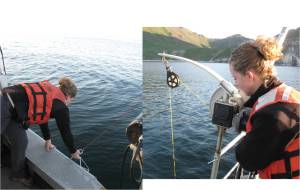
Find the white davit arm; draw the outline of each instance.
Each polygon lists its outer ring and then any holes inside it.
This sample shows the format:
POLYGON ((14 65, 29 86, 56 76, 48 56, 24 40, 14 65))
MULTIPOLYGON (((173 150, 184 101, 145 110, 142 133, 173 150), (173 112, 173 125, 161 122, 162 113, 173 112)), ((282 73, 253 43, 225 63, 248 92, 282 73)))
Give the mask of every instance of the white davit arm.
MULTIPOLYGON (((217 80, 219 81, 222 88, 232 97, 237 96, 239 93, 238 89, 231 83, 223 78, 223 77, 213 70, 206 66, 200 63, 190 59, 182 57, 164 53, 158 53, 158 55, 162 57, 166 57, 184 61, 192 64, 200 68, 205 71, 211 75, 217 80)), ((279 45, 282 45, 284 41, 288 31, 287 27, 283 27, 280 33, 277 38, 277 40, 279 45)))
POLYGON ((220 84, 224 90, 231 96, 235 96, 233 95, 238 94, 238 89, 231 84, 231 83, 226 80, 220 75, 216 72, 203 64, 200 63, 190 59, 182 57, 169 54, 163 53, 159 53, 158 55, 162 57, 166 57, 175 59, 184 61, 192 64, 200 68, 205 71, 211 75, 217 80, 221 83, 220 84))
POLYGON ((281 32, 277 38, 278 43, 279 45, 283 45, 283 43, 285 39, 288 32, 288 31, 287 27, 283 27, 281 31, 281 32))

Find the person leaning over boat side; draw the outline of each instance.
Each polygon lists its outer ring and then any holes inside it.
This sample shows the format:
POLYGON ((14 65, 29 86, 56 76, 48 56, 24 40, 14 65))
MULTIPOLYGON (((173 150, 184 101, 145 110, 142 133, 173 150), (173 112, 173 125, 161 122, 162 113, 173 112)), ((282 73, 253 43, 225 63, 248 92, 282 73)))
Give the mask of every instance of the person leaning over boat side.
POLYGON ((269 38, 260 36, 254 41, 247 42, 239 46, 232 54, 230 60, 230 71, 235 81, 237 87, 251 97, 243 106, 252 108, 247 124, 239 130, 246 130, 247 134, 236 148, 236 158, 243 168, 250 171, 258 171, 259 177, 267 179, 274 178, 300 178, 299 153, 299 140, 300 93, 293 88, 288 86, 279 80, 276 76, 274 62, 282 57, 281 47, 277 43, 275 38, 269 38))
POLYGON ((11 154, 12 174, 10 179, 23 183, 25 185, 29 185, 32 181, 25 169, 25 153, 28 142, 26 131, 30 125, 38 124, 40 126, 45 142, 45 150, 49 151, 55 147, 52 143, 48 126, 48 120, 54 117, 59 130, 62 136, 64 142, 71 154, 71 158, 80 159, 80 151, 75 148, 73 140, 73 136, 70 129, 70 122, 68 106, 76 95, 77 89, 75 85, 71 79, 64 77, 59 80, 59 87, 54 86, 50 82, 45 81, 34 83, 24 83, 2 89, 1 98, 1 134, 5 135, 9 140, 11 144, 11 154))

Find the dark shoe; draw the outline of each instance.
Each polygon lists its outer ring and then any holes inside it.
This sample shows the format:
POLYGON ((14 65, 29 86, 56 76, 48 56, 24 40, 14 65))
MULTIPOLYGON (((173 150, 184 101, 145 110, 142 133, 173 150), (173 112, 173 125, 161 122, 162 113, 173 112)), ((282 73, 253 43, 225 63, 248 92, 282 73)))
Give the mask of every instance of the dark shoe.
POLYGON ((20 183, 25 186, 27 187, 31 187, 33 185, 33 181, 31 177, 27 178, 23 177, 23 178, 10 177, 9 179, 12 181, 19 183, 20 183))

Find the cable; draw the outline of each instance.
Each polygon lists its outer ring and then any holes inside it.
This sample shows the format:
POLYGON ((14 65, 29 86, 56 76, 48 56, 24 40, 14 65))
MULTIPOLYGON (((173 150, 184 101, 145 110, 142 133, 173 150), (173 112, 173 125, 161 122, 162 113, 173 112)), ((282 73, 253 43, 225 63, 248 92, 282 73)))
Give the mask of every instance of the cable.
MULTIPOLYGON (((105 134, 108 133, 108 130, 105 131, 95 137, 85 145, 82 149, 82 150, 86 150, 89 146, 96 142, 96 140, 97 140, 105 134)), ((120 114, 113 117, 111 118, 121 118, 129 114, 129 113, 133 113, 130 111, 133 111, 136 107, 137 106, 133 106, 133 107, 120 114)), ((112 125, 116 122, 122 119, 113 119, 113 122, 110 124, 112 125)))
POLYGON ((209 103, 202 101, 199 95, 197 95, 197 94, 194 90, 193 91, 191 87, 186 84, 186 83, 182 81, 182 80, 181 78, 181 83, 186 89, 188 91, 197 98, 200 103, 201 106, 205 106, 210 104, 209 103))
POLYGON ((170 119, 171 135, 172 151, 173 167, 173 177, 176 178, 176 165, 175 148, 174 131, 173 120, 172 103, 171 87, 170 89, 169 87, 169 102, 170 110, 169 108, 170 114, 170 119))
POLYGON ((170 120, 171 136, 172 150, 173 170, 173 177, 176 178, 176 165, 175 146, 174 128, 173 121, 173 114, 172 101, 172 97, 171 88, 175 88, 179 86, 179 84, 182 84, 185 88, 188 91, 193 95, 199 100, 201 106, 205 106, 210 104, 209 103, 202 101, 200 97, 185 83, 180 79, 179 80, 179 76, 173 72, 172 73, 171 67, 168 62, 166 58, 163 55, 162 59, 167 71, 167 84, 169 87, 169 104, 170 120))
POLYGON ((108 131, 109 130, 104 131, 100 134, 98 135, 94 138, 81 149, 84 150, 85 150, 97 140, 105 134, 109 132, 108 131))
MULTIPOLYGON (((83 159, 82 156, 79 160, 79 165, 83 168, 88 172, 90 171, 90 170, 87 164, 83 159), (84 167, 82 164, 82 163, 85 165, 84 167)), ((84 152, 84 150, 83 149, 79 149, 80 153, 81 156, 84 152)))
POLYGON ((6 70, 4 61, 3 52, 1 47, 0 45, 0 50, 2 58, 3 68, 5 76, 6 74, 6 70))

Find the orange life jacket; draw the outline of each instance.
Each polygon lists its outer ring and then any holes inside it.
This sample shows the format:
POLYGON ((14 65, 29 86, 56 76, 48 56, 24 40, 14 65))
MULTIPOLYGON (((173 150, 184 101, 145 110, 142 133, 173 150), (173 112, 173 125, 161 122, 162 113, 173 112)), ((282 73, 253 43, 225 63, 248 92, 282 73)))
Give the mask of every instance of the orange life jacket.
MULTIPOLYGON (((300 148, 299 150, 300 143, 299 132, 286 146, 284 150, 283 157, 282 159, 274 161, 265 168, 258 171, 259 177, 264 179, 279 178, 295 178, 300 179, 300 162, 299 158, 300 148)), ((252 128, 251 119, 256 112, 265 107, 276 103, 281 102, 289 104, 294 103, 300 105, 300 93, 291 87, 284 84, 281 85, 271 90, 262 96, 258 98, 257 102, 254 105, 250 114, 246 127, 246 132, 250 132, 252 128)), ((299 126, 299 121, 295 124, 299 126)))
POLYGON ((48 122, 51 113, 53 101, 55 99, 57 99, 61 101, 65 104, 66 104, 66 98, 62 91, 57 87, 51 84, 50 82, 46 81, 41 81, 43 82, 31 83, 23 83, 21 84, 25 90, 27 94, 29 103, 28 114, 27 113, 28 118, 27 119, 26 124, 30 125, 35 124, 42 124, 48 122))

